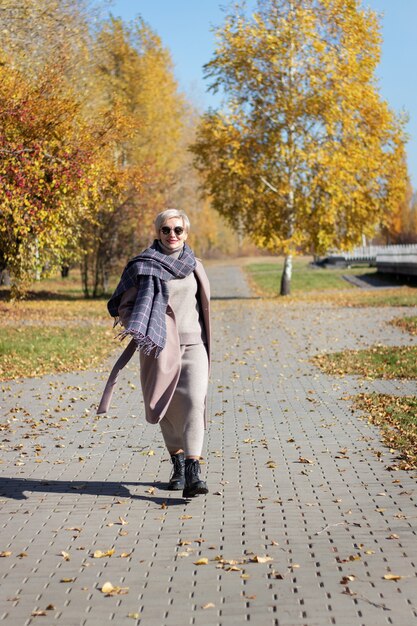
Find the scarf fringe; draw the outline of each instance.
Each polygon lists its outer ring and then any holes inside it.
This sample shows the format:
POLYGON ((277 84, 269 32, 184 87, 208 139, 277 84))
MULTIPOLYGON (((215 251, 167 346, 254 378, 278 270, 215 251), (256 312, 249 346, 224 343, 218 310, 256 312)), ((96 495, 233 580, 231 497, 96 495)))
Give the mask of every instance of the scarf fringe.
POLYGON ((152 354, 156 358, 159 356, 163 348, 154 343, 150 337, 146 336, 141 333, 137 331, 131 330, 124 330, 117 335, 121 342, 127 337, 133 338, 136 344, 138 350, 149 356, 152 354))

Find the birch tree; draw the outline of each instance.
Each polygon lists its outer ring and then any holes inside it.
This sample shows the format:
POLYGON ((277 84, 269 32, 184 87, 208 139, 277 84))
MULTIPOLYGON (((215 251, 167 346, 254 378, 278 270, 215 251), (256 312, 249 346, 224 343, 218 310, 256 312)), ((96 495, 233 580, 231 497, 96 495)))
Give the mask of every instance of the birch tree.
POLYGON ((235 5, 226 17, 224 25, 216 31, 217 41, 215 54, 204 70, 212 91, 224 93, 223 108, 209 112, 203 116, 194 145, 195 164, 203 175, 206 193, 210 195, 214 206, 237 230, 240 224, 257 245, 285 256, 280 294, 287 295, 290 289, 292 255, 301 250, 323 255, 329 248, 348 248, 360 242, 363 235, 372 236, 377 225, 402 201, 407 185, 403 122, 395 116, 379 93, 375 73, 379 61, 381 41, 380 27, 376 14, 362 8, 359 0, 258 0, 256 13, 248 17, 244 6, 235 5))

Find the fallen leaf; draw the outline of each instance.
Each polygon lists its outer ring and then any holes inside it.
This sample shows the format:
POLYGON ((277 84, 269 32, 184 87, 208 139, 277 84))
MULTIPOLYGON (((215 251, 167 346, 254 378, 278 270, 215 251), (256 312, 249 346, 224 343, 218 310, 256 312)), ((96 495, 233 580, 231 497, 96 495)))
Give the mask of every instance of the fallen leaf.
POLYGON ((121 525, 127 525, 129 522, 124 519, 123 517, 119 516, 119 518, 118 518, 121 525))
POLYGON ((101 592, 107 596, 120 595, 124 595, 128 593, 129 589, 128 587, 123 587, 113 586, 111 582, 107 581, 109 582, 104 583, 104 584, 101 589, 101 592))
POLYGON ((127 616, 129 618, 135 619, 139 619, 141 615, 140 613, 128 613, 127 616))
POLYGON ((64 578, 60 579, 60 582, 63 583, 68 583, 73 582, 77 579, 74 577, 70 577, 72 578, 64 578))
POLYGON ((264 556, 260 556, 256 555, 252 557, 251 556, 250 561, 258 563, 265 563, 269 562, 273 560, 273 558, 266 555, 264 556))
POLYGON ((185 520, 192 519, 192 516, 188 515, 183 515, 178 519, 185 520))
POLYGON ((210 602, 205 604, 200 607, 205 610, 207 609, 214 608, 215 608, 215 604, 210 602))
POLYGON ((391 581, 396 581, 400 580, 404 578, 404 576, 393 574, 385 574, 383 577, 383 579, 391 581))
POLYGON ((65 561, 69 561, 70 560, 70 556, 68 552, 63 551, 59 554, 63 557, 65 561))
POLYGON ((208 558, 204 557, 205 558, 201 558, 194 562, 195 565, 207 565, 209 561, 208 558))
POLYGON ((104 583, 101 589, 102 593, 109 593, 113 591, 114 589, 114 587, 111 582, 107 582, 105 583, 104 583))
POLYGON ((10 551, 3 551, 1 552, 0 553, 0 557, 8 557, 12 555, 12 552, 10 551))
POLYGON ((340 584, 344 584, 345 585, 355 580, 355 576, 353 575, 346 575, 348 576, 344 576, 340 581, 340 584))
POLYGON ((307 464, 314 464, 314 461, 305 457, 300 456, 298 460, 298 463, 307 464))
POLYGON ((92 558, 98 558, 109 557, 113 555, 115 553, 115 549, 113 548, 104 552, 103 552, 100 550, 95 550, 92 556, 94 557, 92 558))

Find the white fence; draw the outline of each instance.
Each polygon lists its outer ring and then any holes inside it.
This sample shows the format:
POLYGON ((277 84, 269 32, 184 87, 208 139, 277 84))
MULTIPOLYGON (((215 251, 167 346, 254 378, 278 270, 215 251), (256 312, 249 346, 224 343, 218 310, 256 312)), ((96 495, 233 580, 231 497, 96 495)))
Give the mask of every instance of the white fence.
POLYGON ((385 250, 377 253, 376 262, 378 271, 384 273, 390 273, 417 276, 417 245, 405 245, 403 246, 387 246, 385 250))
POLYGON ((336 252, 328 255, 328 259, 338 259, 342 260, 348 265, 355 263, 365 263, 371 265, 376 266, 379 272, 384 273, 388 273, 410 275, 414 276, 417 275, 417 244, 405 244, 407 245, 369 246, 364 246, 358 247, 348 252, 336 252))

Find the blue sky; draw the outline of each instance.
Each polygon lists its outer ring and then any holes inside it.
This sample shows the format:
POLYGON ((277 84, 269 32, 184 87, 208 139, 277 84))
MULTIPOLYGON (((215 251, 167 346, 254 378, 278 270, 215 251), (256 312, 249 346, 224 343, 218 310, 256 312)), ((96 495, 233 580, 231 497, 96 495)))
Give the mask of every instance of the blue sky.
MULTIPOLYGON (((206 91, 207 84, 203 79, 202 66, 211 59, 214 48, 214 37, 211 28, 223 24, 224 12, 221 7, 229 4, 228 0, 114 0, 109 3, 113 15, 122 17, 126 22, 140 14, 158 34, 171 53, 180 87, 200 108, 217 107, 218 99, 206 91)), ((410 138, 407 148, 409 170, 413 186, 417 190, 417 83, 416 79, 417 45, 416 27, 417 21, 417 0, 362 0, 362 5, 369 7, 381 15, 383 41, 381 62, 378 71, 378 75, 381 94, 393 110, 407 112, 410 118, 407 128, 410 138)), ((247 0, 248 7, 256 6, 256 0, 247 0)))

